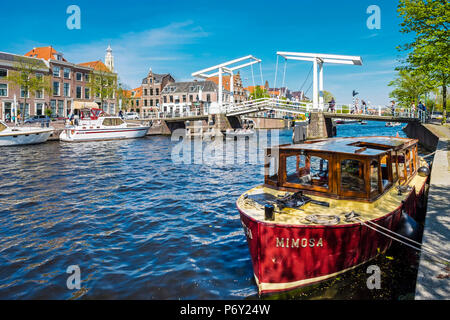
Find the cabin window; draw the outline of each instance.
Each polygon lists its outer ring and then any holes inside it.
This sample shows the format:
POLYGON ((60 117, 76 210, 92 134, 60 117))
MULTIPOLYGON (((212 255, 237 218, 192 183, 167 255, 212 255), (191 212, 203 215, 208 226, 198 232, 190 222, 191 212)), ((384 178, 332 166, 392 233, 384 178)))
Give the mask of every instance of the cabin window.
POLYGON ((389 159, 388 155, 386 155, 381 158, 381 167, 380 165, 381 173, 381 180, 383 189, 384 191, 389 184, 390 184, 389 175, 389 166, 388 168, 389 163, 389 159))
POLYGON ((326 188, 328 189, 329 183, 329 165, 328 160, 318 156, 306 155, 299 155, 297 156, 286 158, 286 182, 298 184, 305 186, 316 186, 326 188))
POLYGON ((398 177, 397 165, 396 152, 392 150, 391 155, 392 168, 393 180, 394 182, 397 181, 398 177))
POLYGON ((379 188, 379 165, 378 161, 372 161, 370 165, 370 179, 371 193, 380 191, 379 188))
POLYGON ((117 118, 105 118, 103 122, 103 126, 118 126, 124 123, 121 119, 117 118))
POLYGON ((278 168, 279 170, 278 161, 278 157, 267 155, 266 158, 266 170, 265 174, 268 179, 273 182, 276 183, 278 182, 278 168))
POLYGON ((411 177, 412 174, 411 169, 411 154, 410 150, 406 150, 406 163, 405 163, 407 175, 408 178, 411 177))
POLYGON ((358 160, 349 159, 341 161, 341 191, 348 191, 356 193, 366 193, 365 189, 364 168, 364 163, 358 160))
POLYGON ((403 182, 407 180, 405 171, 405 153, 403 152, 398 152, 397 154, 398 168, 399 179, 402 183, 403 182))
POLYGON ((411 170, 412 175, 416 170, 416 165, 414 159, 415 161, 414 153, 415 155, 414 149, 410 149, 409 152, 410 156, 411 170))

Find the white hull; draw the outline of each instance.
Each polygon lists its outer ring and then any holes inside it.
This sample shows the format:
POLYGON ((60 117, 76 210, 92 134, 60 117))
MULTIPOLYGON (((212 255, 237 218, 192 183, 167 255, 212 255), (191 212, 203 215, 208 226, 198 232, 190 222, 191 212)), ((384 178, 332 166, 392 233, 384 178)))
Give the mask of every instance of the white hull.
POLYGON ((27 145, 38 144, 46 142, 49 138, 52 133, 53 133, 53 129, 47 130, 28 128, 23 130, 19 128, 19 131, 3 133, 0 134, 0 147, 9 146, 27 145))
POLYGON ((254 136, 255 132, 253 131, 249 131, 251 132, 227 132, 225 133, 227 138, 233 138, 246 137, 250 137, 254 136))
POLYGON ((90 141, 113 140, 130 139, 143 138, 147 133, 150 127, 130 127, 91 129, 82 130, 71 128, 67 128, 62 132, 60 136, 60 140, 66 142, 85 142, 90 141))

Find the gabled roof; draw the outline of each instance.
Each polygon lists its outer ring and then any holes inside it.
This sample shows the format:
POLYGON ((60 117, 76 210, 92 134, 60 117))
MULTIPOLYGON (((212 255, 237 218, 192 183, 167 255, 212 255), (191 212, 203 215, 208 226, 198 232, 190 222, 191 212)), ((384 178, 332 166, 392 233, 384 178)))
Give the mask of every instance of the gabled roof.
POLYGON ((80 66, 89 67, 97 71, 110 72, 112 71, 101 61, 92 61, 94 62, 89 62, 77 64, 80 66))
MULTIPOLYGON (((231 87, 230 84, 231 80, 231 76, 229 75, 223 75, 222 78, 222 83, 224 90, 230 91, 231 87)), ((218 76, 214 76, 207 79, 207 81, 213 81, 218 87, 219 83, 219 78, 218 76)), ((235 75, 234 76, 234 81, 239 80, 240 80, 240 75, 239 73, 235 75)))
MULTIPOLYGON (((55 50, 52 46, 47 46, 49 47, 45 47, 35 48, 27 53, 26 52, 25 56, 32 57, 40 59, 44 59, 48 61, 51 60, 57 60, 56 54, 62 54, 55 50)), ((63 58, 62 57, 62 61, 66 62, 68 61, 63 58)))
POLYGON ((48 72, 49 68, 45 61, 41 60, 43 59, 32 58, 24 56, 13 54, 2 52, 0 52, 0 65, 14 66, 14 64, 22 60, 26 60, 35 61, 38 66, 44 71, 44 70, 48 72))
POLYGON ((159 74, 153 73, 150 69, 150 71, 147 77, 142 80, 142 84, 148 84, 148 76, 149 78, 152 74, 157 83, 161 83, 164 78, 169 76, 173 78, 169 73, 163 74, 159 74))

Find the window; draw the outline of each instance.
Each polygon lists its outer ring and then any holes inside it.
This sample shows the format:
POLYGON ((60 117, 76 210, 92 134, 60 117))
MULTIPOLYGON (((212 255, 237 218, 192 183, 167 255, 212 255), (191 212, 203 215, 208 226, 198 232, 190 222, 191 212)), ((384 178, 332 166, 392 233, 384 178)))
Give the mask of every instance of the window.
POLYGON ((153 96, 153 89, 150 89, 150 95, 153 96))
POLYGON ((85 99, 90 99, 90 89, 89 88, 85 88, 85 99))
POLYGON ((88 74, 84 74, 84 78, 86 82, 89 82, 90 80, 90 75, 88 74))
POLYGON ((364 163, 360 161, 356 160, 352 160, 348 159, 350 160, 345 160, 341 161, 341 191, 347 191, 355 193, 366 193, 365 185, 364 172, 364 163))
POLYGON ((211 95, 209 94, 207 94, 207 102, 211 102, 211 95))
POLYGON ((66 97, 70 97, 70 84, 68 83, 64 83, 64 96, 66 97))
POLYGON ((82 81, 83 77, 83 74, 79 72, 77 72, 76 75, 76 81, 82 81))
POLYGON ((174 99, 173 100, 173 96, 170 96, 170 103, 173 103, 174 99))
POLYGON ((58 101, 58 111, 57 115, 60 117, 63 117, 64 115, 64 101, 58 101))
POLYGON ((121 119, 117 118, 105 118, 102 125, 105 126, 119 126, 123 124, 124 123, 121 119))
POLYGON ((42 115, 44 114, 43 109, 43 104, 41 103, 37 103, 36 106, 36 115, 42 115))
POLYGON ((144 106, 146 107, 148 105, 148 101, 146 100, 144 100, 144 106))
POLYGON ((51 100, 50 104, 51 106, 52 115, 56 115, 56 100, 51 100))
POLYGON ((396 152, 394 151, 391 152, 392 171, 393 177, 393 181, 396 181, 398 178, 397 163, 396 156, 396 152))
POLYGON ((60 77, 60 67, 56 66, 54 66, 53 69, 53 76, 56 77, 60 77))
POLYGON ((41 90, 37 90, 35 95, 36 99, 43 99, 44 97, 44 91, 43 89, 41 90))
POLYGON ((292 183, 299 184, 305 186, 317 186, 329 189, 328 188, 329 184, 329 171, 328 160, 325 159, 318 156, 306 155, 297 155, 299 156, 288 157, 286 160, 286 174, 287 182, 292 183))
POLYGON ((81 99, 82 97, 82 88, 81 86, 77 86, 76 89, 76 97, 77 99, 81 99))
POLYGON ((153 107, 153 100, 150 100, 150 106, 153 107))
POLYGON ((167 96, 164 96, 163 99, 164 103, 167 103, 167 96))
POLYGON ((53 82, 53 93, 55 96, 59 96, 60 94, 60 83, 58 82, 53 82))
POLYGON ((144 89, 144 96, 147 96, 148 90, 146 89, 144 89))
POLYGON ((64 68, 64 78, 66 79, 70 79, 70 74, 71 70, 68 68, 64 68))
POLYGON ((29 117, 30 113, 30 107, 29 103, 26 104, 24 109, 24 105, 25 104, 21 103, 19 105, 19 111, 22 110, 24 110, 24 118, 25 118, 29 117))
POLYGON ((183 102, 185 103, 187 100, 186 95, 183 95, 183 102))
POLYGON ((193 97, 191 94, 189 97, 189 101, 192 102, 193 102, 193 97))
POLYGON ((370 179, 371 193, 380 191, 379 188, 379 165, 378 161, 372 161, 370 165, 370 179))
POLYGON ((159 95, 159 88, 156 88, 156 95, 159 95))
POLYGON ((0 97, 7 97, 8 95, 8 85, 6 84, 0 84, 0 97))
POLYGON ((7 77, 8 74, 7 69, 0 69, 0 78, 4 78, 7 77))
POLYGON ((29 98, 29 94, 28 90, 24 90, 26 89, 22 86, 21 85, 20 96, 22 98, 29 98))

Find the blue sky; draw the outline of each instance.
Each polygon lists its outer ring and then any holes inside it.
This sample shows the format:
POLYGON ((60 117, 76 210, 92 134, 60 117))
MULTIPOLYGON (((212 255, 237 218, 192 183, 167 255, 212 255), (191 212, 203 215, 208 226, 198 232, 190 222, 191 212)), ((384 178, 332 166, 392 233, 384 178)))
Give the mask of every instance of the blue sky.
MULTIPOLYGON (((164 0, 136 1, 87 1, 83 0, 37 1, 22 1, 2 3, 3 13, 2 24, 13 27, 3 34, 0 51, 23 54, 35 47, 51 45, 63 53, 68 60, 75 63, 104 59, 106 48, 110 43, 114 51, 116 66, 120 79, 131 88, 137 87, 150 68, 157 73, 171 73, 179 81, 191 79, 192 72, 243 56, 251 54, 263 60, 263 77, 273 86, 275 75, 276 51, 289 51, 355 55, 361 56, 365 62, 363 66, 326 65, 324 80, 325 89, 336 95, 338 103, 351 103, 351 91, 356 88, 362 98, 376 104, 387 105, 389 100, 388 95, 391 90, 387 85, 394 77, 399 53, 395 47, 404 42, 406 37, 399 32, 400 20, 396 11, 397 1, 389 0, 362 0, 346 1, 323 0, 235 1, 196 0, 192 1, 164 0), (81 30, 68 30, 66 26, 66 8, 74 3, 81 8, 81 30), (366 23, 370 15, 365 12, 370 5, 378 5, 381 10, 381 30, 368 30, 366 23)), ((309 62, 288 62, 286 82, 289 89, 299 90, 312 67, 309 62)), ((249 68, 241 73, 246 85, 253 85, 251 72, 249 68)), ((258 68, 254 71, 257 85, 260 81, 258 68)), ((278 86, 281 86, 282 70, 278 75, 278 86)), ((310 78, 303 89, 307 90, 312 82, 310 78)))

